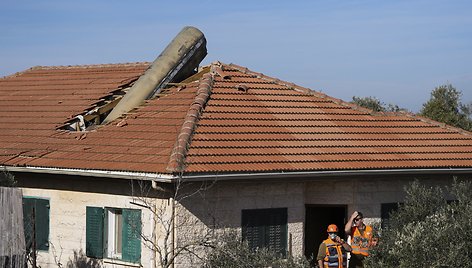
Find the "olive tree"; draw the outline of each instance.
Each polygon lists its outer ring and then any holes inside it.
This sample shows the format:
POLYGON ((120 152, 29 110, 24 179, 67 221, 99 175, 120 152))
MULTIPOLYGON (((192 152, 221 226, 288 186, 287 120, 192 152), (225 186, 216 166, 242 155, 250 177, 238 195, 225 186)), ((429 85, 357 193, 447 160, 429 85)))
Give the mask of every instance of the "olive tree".
POLYGON ((398 210, 392 213, 389 227, 381 231, 380 241, 377 247, 373 248, 370 255, 366 260, 366 267, 472 267, 472 239, 472 195, 470 195, 472 185, 470 181, 460 181, 456 180, 450 188, 428 187, 416 181, 407 187, 405 203, 401 204, 398 210))
POLYGON ((472 121, 471 117, 472 113, 472 104, 463 104, 461 101, 462 92, 454 87, 450 84, 446 84, 435 88, 431 93, 431 97, 423 106, 420 112, 420 115, 437 121, 467 130, 472 130, 472 121))
POLYGON ((353 96, 352 99, 351 103, 353 103, 359 106, 373 110, 375 112, 395 112, 406 111, 405 109, 401 108, 397 105, 391 104, 386 104, 378 99, 379 98, 368 96, 370 97, 361 97, 353 96))
POLYGON ((214 245, 207 255, 205 256, 202 268, 217 268, 221 267, 230 268, 252 268, 261 267, 284 268, 307 268, 311 267, 309 261, 304 256, 290 257, 284 258, 268 248, 251 249, 247 242, 242 239, 241 235, 234 231, 230 231, 218 237, 218 243, 214 245))

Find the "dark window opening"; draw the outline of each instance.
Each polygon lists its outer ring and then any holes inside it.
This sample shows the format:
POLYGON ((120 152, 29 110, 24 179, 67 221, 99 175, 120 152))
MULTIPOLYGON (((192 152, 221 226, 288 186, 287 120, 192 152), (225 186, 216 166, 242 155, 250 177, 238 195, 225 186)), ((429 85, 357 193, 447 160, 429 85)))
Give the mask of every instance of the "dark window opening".
POLYGON ((390 222, 391 213, 395 212, 399 207, 402 204, 398 203, 382 203, 381 206, 381 225, 382 229, 388 229, 391 223, 390 222))
POLYGON ((242 236, 244 240, 248 242, 250 248, 254 249, 261 248, 267 248, 274 251, 284 257, 287 257, 287 208, 276 208, 272 209, 258 209, 242 210, 242 236))

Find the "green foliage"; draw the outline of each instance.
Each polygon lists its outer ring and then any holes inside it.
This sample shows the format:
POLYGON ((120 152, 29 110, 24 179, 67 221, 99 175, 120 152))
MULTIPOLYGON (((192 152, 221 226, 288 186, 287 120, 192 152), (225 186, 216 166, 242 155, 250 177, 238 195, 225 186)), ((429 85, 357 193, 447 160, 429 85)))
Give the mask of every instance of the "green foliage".
POLYGON ((81 248, 79 251, 75 250, 73 250, 74 255, 73 259, 69 259, 67 263, 66 268, 101 268, 102 266, 101 262, 97 259, 92 258, 88 258, 81 248))
POLYGON ((451 188, 445 189, 438 187, 428 187, 416 182, 412 183, 406 190, 407 196, 404 204, 400 206, 398 210, 391 215, 391 224, 388 229, 382 230, 380 241, 377 247, 373 248, 370 255, 365 262, 365 267, 472 267, 472 239, 472 197, 470 193, 472 189, 472 184, 469 180, 460 182, 456 180, 451 188), (448 191, 455 199, 451 202, 447 202, 446 197, 448 191))
POLYGON ((17 182, 16 181, 14 176, 5 169, 0 173, 0 186, 7 187, 15 187, 17 182))
POLYGON ((465 105, 461 103, 461 97, 462 93, 450 84, 444 85, 435 88, 431 93, 431 97, 423 106, 420 112, 420 115, 444 123, 470 131, 472 130, 472 121, 471 117, 472 113, 472 104, 465 105))
POLYGON ((405 109, 403 109, 396 105, 390 104, 385 104, 375 97, 361 97, 353 96, 352 99, 352 103, 353 103, 359 106, 370 109, 376 112, 396 112, 405 111, 405 109))
POLYGON ((266 249, 253 250, 249 248, 248 244, 242 240, 240 236, 235 233, 230 233, 220 238, 218 243, 205 258, 203 268, 215 268, 219 267, 232 268, 250 268, 255 267, 289 268, 309 268, 310 266, 308 260, 304 257, 289 257, 285 260, 275 253, 266 249))

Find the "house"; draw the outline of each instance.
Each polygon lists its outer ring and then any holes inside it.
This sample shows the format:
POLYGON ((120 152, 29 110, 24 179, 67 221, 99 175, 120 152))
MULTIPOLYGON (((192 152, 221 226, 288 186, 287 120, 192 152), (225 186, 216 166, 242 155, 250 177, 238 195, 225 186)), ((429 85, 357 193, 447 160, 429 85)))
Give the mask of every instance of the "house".
MULTIPOLYGON (((109 115, 155 65, 143 62, 137 63, 71 66, 35 67, 0 79, 0 166, 15 176, 24 196, 25 227, 35 223, 38 261, 44 267, 53 267, 73 261, 93 260, 106 267, 159 267, 161 258, 176 256, 177 248, 193 238, 215 229, 239 230, 252 247, 268 246, 285 255, 311 255, 324 235, 326 226, 332 222, 341 227, 353 210, 360 210, 372 222, 388 216, 388 211, 404 198, 403 187, 416 178, 430 185, 448 185, 454 176, 468 178, 472 173, 472 133, 407 113, 377 113, 313 90, 255 72, 238 65, 215 62, 194 72, 175 72, 182 77, 151 85, 151 97, 109 119, 109 115)), ((183 255, 175 261, 176 267, 189 266, 189 255, 183 255)))

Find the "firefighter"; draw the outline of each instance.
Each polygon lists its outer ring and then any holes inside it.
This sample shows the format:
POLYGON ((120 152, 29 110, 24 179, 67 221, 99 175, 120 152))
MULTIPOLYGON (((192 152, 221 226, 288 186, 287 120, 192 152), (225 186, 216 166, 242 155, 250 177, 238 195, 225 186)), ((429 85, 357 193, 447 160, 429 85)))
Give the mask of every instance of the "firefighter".
POLYGON ((338 227, 334 224, 330 224, 327 229, 328 234, 328 238, 320 244, 317 256, 318 266, 321 268, 347 268, 347 252, 351 251, 351 246, 338 236, 338 227))
POLYGON ((361 212, 355 211, 351 216, 345 226, 345 234, 351 236, 351 248, 352 246, 351 256, 349 262, 349 267, 352 268, 363 267, 363 262, 364 258, 368 256, 370 247, 374 246, 372 239, 372 227, 363 223, 363 215, 361 212))

